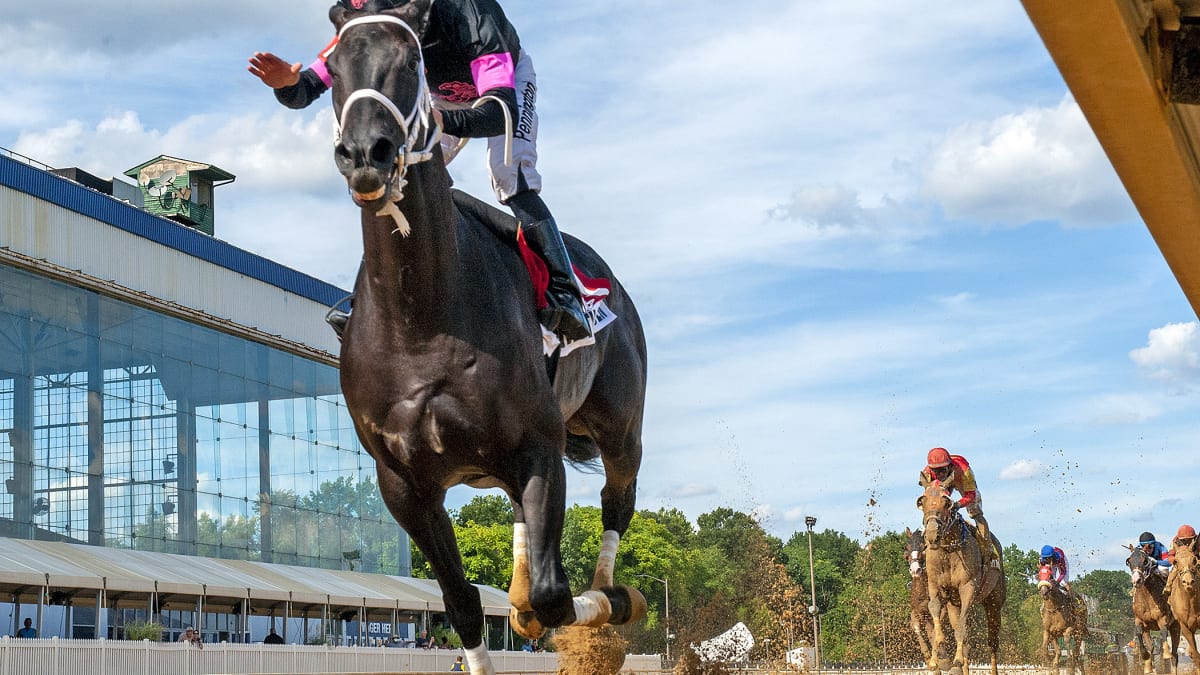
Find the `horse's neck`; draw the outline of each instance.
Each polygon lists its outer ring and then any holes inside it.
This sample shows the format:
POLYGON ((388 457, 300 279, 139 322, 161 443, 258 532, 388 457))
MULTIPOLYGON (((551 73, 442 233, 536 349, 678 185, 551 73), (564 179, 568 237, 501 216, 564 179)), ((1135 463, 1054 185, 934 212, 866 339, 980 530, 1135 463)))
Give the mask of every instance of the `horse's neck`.
POLYGON ((450 197, 448 177, 437 158, 409 168, 403 199, 396 204, 405 222, 364 209, 362 215, 364 256, 363 271, 356 304, 373 304, 384 314, 402 318, 405 325, 438 324, 447 319, 456 302, 464 269, 459 263, 460 249, 454 212, 450 197), (405 226, 411 231, 404 235, 405 226))

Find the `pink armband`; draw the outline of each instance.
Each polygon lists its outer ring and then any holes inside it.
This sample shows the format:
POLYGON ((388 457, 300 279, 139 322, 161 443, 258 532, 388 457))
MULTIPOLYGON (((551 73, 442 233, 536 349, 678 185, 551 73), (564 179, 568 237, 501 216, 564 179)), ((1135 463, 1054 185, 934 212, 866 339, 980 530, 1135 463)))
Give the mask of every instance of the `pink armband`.
POLYGON ((494 88, 501 87, 515 88, 514 65, 510 54, 505 52, 482 56, 472 61, 471 68, 472 76, 477 90, 480 94, 494 88))

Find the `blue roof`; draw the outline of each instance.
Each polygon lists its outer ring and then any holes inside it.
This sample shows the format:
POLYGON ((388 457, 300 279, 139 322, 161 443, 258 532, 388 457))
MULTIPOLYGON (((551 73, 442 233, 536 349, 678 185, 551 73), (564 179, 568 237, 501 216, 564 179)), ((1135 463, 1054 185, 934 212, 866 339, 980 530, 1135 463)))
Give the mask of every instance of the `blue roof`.
POLYGON ((348 291, 194 230, 171 220, 151 214, 141 209, 72 181, 0 154, 0 184, 25 193, 144 238, 326 305, 333 305, 345 297, 348 291))

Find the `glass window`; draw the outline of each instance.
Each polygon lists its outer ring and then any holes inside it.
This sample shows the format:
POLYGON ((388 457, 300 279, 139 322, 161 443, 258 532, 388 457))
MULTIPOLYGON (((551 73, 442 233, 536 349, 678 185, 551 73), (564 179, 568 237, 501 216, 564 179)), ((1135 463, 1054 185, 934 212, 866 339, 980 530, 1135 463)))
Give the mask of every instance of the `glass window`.
POLYGON ((34 537, 50 532, 69 541, 94 542, 97 535, 110 546, 260 560, 265 527, 269 530, 273 561, 345 569, 348 553, 358 552, 355 569, 396 574, 407 540, 382 505, 374 479, 374 463, 359 445, 340 391, 337 369, 281 350, 5 266, 0 266, 0 365, 0 439, 0 520, 12 531, 34 537), (103 533, 89 534, 91 508, 102 511, 103 533), (264 481, 269 487, 272 507, 266 523, 261 516, 264 481), (88 472, 103 466, 102 476, 88 472))

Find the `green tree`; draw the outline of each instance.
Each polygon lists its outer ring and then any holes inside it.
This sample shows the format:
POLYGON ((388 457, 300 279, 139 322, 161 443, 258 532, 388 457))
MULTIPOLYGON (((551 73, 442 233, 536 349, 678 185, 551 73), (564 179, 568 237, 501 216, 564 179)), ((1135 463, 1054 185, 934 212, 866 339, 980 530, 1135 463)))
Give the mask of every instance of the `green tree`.
POLYGON ((1117 644, 1123 644, 1133 637, 1131 585, 1129 574, 1125 571, 1093 570, 1072 583, 1072 588, 1095 602, 1096 609, 1089 617, 1089 625, 1103 630, 1117 633, 1121 638, 1117 644))
POLYGON ((510 501, 505 495, 477 495, 460 509, 456 511, 452 510, 449 514, 456 525, 465 526, 469 523, 473 522, 479 525, 513 525, 514 516, 510 501))

